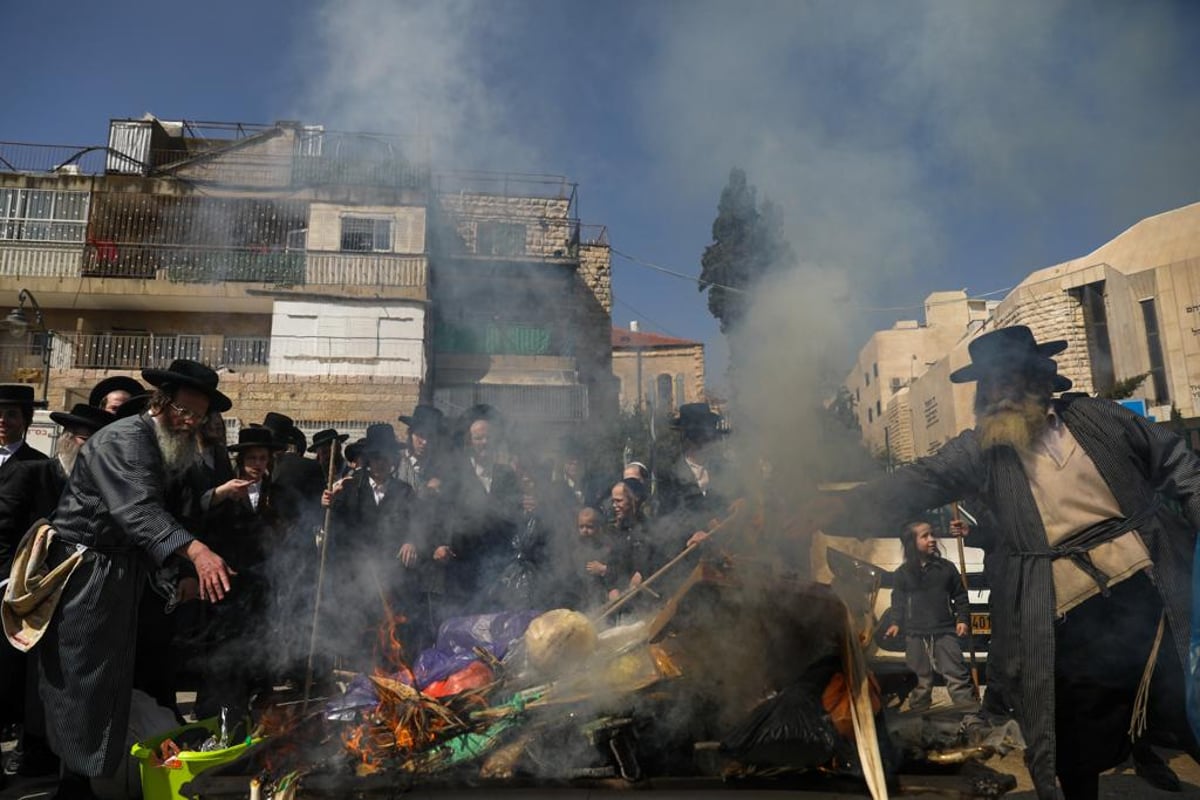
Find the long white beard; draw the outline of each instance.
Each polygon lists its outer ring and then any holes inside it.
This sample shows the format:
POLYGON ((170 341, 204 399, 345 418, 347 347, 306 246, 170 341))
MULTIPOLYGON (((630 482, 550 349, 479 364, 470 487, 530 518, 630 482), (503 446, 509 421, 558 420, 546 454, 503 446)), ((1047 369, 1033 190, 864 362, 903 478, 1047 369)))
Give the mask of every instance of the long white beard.
POLYGON ((166 470, 171 473, 179 473, 194 463, 198 451, 195 439, 192 433, 187 431, 178 433, 168 430, 165 423, 155 425, 156 437, 166 470))

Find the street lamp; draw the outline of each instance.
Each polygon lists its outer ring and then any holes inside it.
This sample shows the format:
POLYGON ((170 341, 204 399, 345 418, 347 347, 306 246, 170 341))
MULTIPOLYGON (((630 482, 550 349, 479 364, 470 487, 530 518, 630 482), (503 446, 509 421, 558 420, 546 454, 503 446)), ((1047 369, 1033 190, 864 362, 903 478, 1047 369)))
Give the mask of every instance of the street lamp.
POLYGON ((46 328, 43 314, 34 295, 26 289, 21 289, 18 296, 18 308, 12 309, 3 322, 13 338, 21 338, 26 335, 31 325, 26 309, 27 304, 31 307, 33 314, 33 324, 43 337, 42 348, 43 378, 42 401, 48 404, 48 389, 52 339, 53 333, 46 328))

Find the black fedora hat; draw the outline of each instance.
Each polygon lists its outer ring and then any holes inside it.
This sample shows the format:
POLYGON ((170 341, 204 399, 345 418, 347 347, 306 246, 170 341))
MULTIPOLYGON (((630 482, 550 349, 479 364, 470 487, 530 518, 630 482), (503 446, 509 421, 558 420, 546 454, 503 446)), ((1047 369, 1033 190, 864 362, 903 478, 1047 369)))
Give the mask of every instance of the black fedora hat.
POLYGON ((28 414, 32 414, 35 395, 34 388, 27 384, 0 384, 0 404, 9 405, 18 405, 28 409, 28 414))
POLYGON ((211 411, 221 413, 229 410, 232 406, 231 400, 218 390, 219 377, 214 370, 198 362, 185 359, 176 359, 166 370, 150 368, 142 371, 142 378, 155 387, 172 386, 182 386, 201 392, 209 398, 211 411))
POLYGON ((228 451, 236 453, 254 447, 263 447, 275 451, 281 450, 286 446, 279 442, 270 430, 264 427, 247 427, 239 430, 237 443, 227 447, 228 451))
POLYGON ((388 423, 377 423, 369 426, 366 431, 366 436, 362 444, 362 454, 368 456, 374 453, 396 454, 404 447, 397 438, 393 426, 388 423))
POLYGON ((140 414, 144 412, 149 404, 152 394, 148 392, 144 392, 128 399, 117 408, 114 416, 118 419, 122 419, 140 414))
POLYGON ((718 433, 721 416, 711 410, 707 403, 699 402, 680 405, 677 417, 671 422, 671 426, 687 434, 706 433, 714 435, 718 433))
POLYGON ((432 405, 420 404, 413 409, 412 415, 399 415, 398 420, 407 426, 411 432, 422 435, 431 434, 439 434, 444 430, 444 413, 432 405))
POLYGON ((70 412, 52 412, 49 416, 56 423, 66 428, 81 428, 86 429, 94 433, 117 419, 115 415, 93 406, 85 404, 75 404, 70 412))
POLYGON ((145 393, 146 389, 143 385, 131 377, 120 375, 115 375, 104 379, 97 383, 90 391, 88 404, 95 407, 101 407, 106 396, 114 391, 124 391, 132 397, 145 393))
POLYGON ((1071 388, 1072 382, 1057 372, 1058 367, 1052 357, 1066 349, 1069 344, 1064 340, 1054 340, 1042 343, 1037 342, 1031 330, 1027 326, 1019 325, 996 329, 974 339, 967 345, 971 363, 951 373, 949 378, 952 383, 965 383, 978 380, 986 370, 998 368, 1027 369, 1054 376, 1052 391, 1061 392, 1071 388))
POLYGON ((349 434, 340 434, 334 429, 330 428, 319 431, 313 435, 312 444, 308 449, 309 452, 315 452, 334 441, 344 442, 349 438, 349 434))
POLYGON ((290 417, 281 413, 271 411, 266 414, 260 426, 270 430, 274 436, 282 442, 286 443, 290 432, 295 427, 294 420, 290 417))

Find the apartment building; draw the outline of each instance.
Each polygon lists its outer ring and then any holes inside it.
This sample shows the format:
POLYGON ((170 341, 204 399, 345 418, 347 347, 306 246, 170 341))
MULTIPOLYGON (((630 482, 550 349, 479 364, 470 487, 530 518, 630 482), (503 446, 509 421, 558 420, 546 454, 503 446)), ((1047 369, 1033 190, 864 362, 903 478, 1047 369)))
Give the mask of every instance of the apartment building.
POLYGON ((251 422, 272 409, 287 411, 310 430, 332 424, 354 431, 377 419, 392 421, 420 401, 435 402, 451 415, 474 402, 490 402, 516 417, 576 424, 609 401, 609 259, 603 229, 589 229, 574 218, 576 187, 569 182, 498 175, 432 175, 422 141, 399 137, 330 131, 315 125, 172 122, 151 118, 111 121, 106 146, 66 147, 0 142, 0 302, 10 303, 9 338, 0 349, 0 379, 42 383, 51 408, 75 403, 100 378, 190 357, 217 367, 239 418, 251 422), (532 294, 539 302, 516 303, 532 294))
POLYGON ((973 425, 974 384, 950 384, 948 374, 969 362, 968 345, 973 337, 998 327, 1027 324, 1039 340, 1066 339, 1069 347, 1056 357, 1060 371, 1074 382, 1072 390, 1098 396, 1107 392, 1118 382, 1144 375, 1132 398, 1144 400, 1150 417, 1166 422, 1174 414, 1190 421, 1200 417, 1200 202, 1145 218, 1089 254, 1032 272, 963 337, 912 380, 900 395, 883 403, 893 438, 906 438, 912 442, 912 454, 896 460, 909 460, 936 452, 946 441, 973 425))

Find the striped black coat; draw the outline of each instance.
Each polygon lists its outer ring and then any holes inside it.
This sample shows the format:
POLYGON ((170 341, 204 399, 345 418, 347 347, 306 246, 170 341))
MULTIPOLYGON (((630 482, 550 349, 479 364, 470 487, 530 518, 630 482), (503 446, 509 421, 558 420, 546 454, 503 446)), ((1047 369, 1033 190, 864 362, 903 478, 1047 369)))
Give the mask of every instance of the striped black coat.
MULTIPOLYGON (((90 549, 68 583, 46 633, 36 649, 39 663, 39 691, 45 707, 50 744, 68 770, 88 776, 113 775, 125 751, 133 676, 139 601, 149 566, 159 565, 194 538, 180 525, 165 499, 173 490, 156 439, 152 420, 144 415, 114 422, 91 437, 81 450, 69 483, 51 520, 63 542, 84 544, 90 549)), ((63 561, 69 552, 66 545, 51 549, 51 563, 63 561)))
MULTIPOLYGON (((1054 640, 1055 596, 1045 531, 1021 461, 1011 447, 983 451, 973 430, 951 440, 936 454, 864 487, 847 499, 849 509, 838 525, 859 536, 887 535, 924 510, 976 495, 997 518, 995 582, 991 592, 995 650, 989 669, 1001 671, 1028 744, 1026 759, 1040 797, 1054 797, 1056 735, 1055 730, 1054 640)), ((1181 438, 1110 401, 1081 398, 1055 405, 1062 419, 1097 468, 1127 518, 1141 513, 1160 495, 1179 503, 1183 516, 1162 505, 1139 530, 1154 563, 1153 578, 1166 612, 1168 633, 1182 664, 1187 664, 1193 548, 1200 521, 1200 460, 1181 438)))

